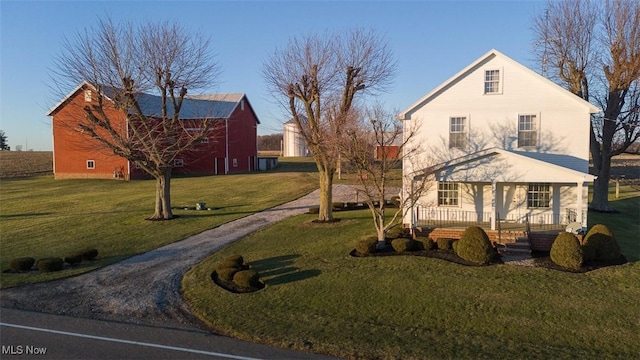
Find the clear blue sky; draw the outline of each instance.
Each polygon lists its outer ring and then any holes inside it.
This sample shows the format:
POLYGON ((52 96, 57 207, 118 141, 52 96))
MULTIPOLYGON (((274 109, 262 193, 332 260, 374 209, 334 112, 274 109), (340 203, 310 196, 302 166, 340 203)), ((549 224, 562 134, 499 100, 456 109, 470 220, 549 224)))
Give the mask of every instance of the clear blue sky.
POLYGON ((52 150, 51 120, 45 114, 59 99, 51 89, 52 58, 63 51, 62 40, 92 26, 98 18, 108 16, 115 20, 151 21, 160 20, 177 21, 192 30, 201 32, 211 37, 213 47, 223 71, 219 85, 211 91, 223 93, 245 92, 260 119, 259 135, 282 132, 282 123, 288 119, 281 109, 273 104, 261 74, 263 62, 275 48, 285 46, 290 37, 311 32, 358 27, 374 28, 387 39, 398 61, 398 71, 392 89, 380 99, 391 109, 404 109, 441 83, 492 48, 537 71, 540 65, 534 60, 532 45, 531 18, 545 8, 542 1, 288 1, 108 1, 0 1, 0 129, 5 131, 10 146, 22 145, 25 150, 52 150))

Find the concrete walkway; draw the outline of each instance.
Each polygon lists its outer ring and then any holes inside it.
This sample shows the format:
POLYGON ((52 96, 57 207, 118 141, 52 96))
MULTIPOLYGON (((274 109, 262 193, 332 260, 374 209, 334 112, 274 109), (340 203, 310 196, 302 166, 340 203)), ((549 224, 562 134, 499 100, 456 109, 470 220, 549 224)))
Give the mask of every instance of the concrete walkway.
MULTIPOLYGON (((317 190, 294 201, 222 225, 185 239, 97 270, 74 277, 43 283, 31 284, 3 290, 0 299, 0 306, 5 307, 87 318, 145 324, 160 324, 173 327, 188 328, 197 327, 197 323, 181 298, 180 285, 183 276, 191 267, 225 246, 250 234, 289 217, 307 212, 309 207, 318 204, 319 191, 317 190)), ((355 196, 355 189, 348 185, 334 185, 334 201, 352 201, 355 196)))

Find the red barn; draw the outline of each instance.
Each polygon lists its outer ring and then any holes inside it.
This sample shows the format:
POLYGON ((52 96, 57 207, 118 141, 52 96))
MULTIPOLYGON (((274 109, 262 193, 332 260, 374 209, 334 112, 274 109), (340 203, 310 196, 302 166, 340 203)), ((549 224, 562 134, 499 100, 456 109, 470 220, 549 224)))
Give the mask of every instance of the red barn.
MULTIPOLYGON (((191 120, 202 120, 205 113, 207 121, 214 121, 212 133, 193 149, 174 161, 172 173, 176 175, 209 175, 245 172, 257 170, 257 125, 260 123, 245 93, 189 96, 185 98, 179 117, 187 123, 191 120)), ((55 178, 107 178, 132 179, 149 178, 146 173, 127 160, 118 156, 95 141, 82 134, 77 128, 77 119, 85 117, 83 106, 97 101, 97 89, 84 81, 50 110, 47 115, 53 117, 53 161, 55 178)), ((160 97, 147 94, 139 94, 138 101, 145 116, 151 117, 161 109, 160 97)), ((114 107, 112 102, 108 102, 105 111, 116 128, 120 128, 124 133, 129 125, 129 118, 125 112, 114 107)))

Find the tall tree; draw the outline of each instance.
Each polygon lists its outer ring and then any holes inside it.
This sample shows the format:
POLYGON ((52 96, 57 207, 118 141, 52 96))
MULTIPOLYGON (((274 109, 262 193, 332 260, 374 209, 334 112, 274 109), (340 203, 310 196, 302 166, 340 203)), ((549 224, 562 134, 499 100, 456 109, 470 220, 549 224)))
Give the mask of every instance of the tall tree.
POLYGON ((573 93, 602 107, 603 113, 592 118, 590 140, 590 151, 597 177, 594 183, 594 195, 590 208, 601 211, 613 211, 609 204, 608 193, 612 157, 623 153, 629 146, 640 138, 640 120, 638 114, 640 107, 640 3, 636 0, 610 0, 602 1, 581 0, 549 1, 544 12, 536 16, 533 21, 536 53, 543 65, 543 73, 563 84, 573 93))
POLYGON ((371 212, 378 239, 378 247, 382 249, 385 245, 385 238, 387 230, 403 219, 403 210, 411 209, 423 193, 427 190, 430 178, 424 174, 409 174, 403 179, 401 165, 405 162, 417 163, 421 158, 422 150, 419 143, 414 140, 418 129, 417 125, 406 125, 403 129, 403 124, 390 112, 386 111, 382 105, 378 104, 363 112, 363 118, 350 122, 346 129, 347 139, 341 143, 342 160, 349 164, 355 171, 360 193, 371 212), (388 200, 398 195, 397 209, 392 210, 391 219, 387 219, 389 205, 388 200), (411 184, 405 192, 401 191, 403 184, 411 184))
POLYGON ((345 138, 344 129, 351 116, 352 106, 366 95, 371 95, 383 90, 389 85, 396 68, 396 63, 386 42, 375 32, 358 29, 342 33, 326 34, 315 34, 293 38, 284 49, 276 49, 264 65, 263 74, 269 89, 274 97, 293 118, 315 161, 319 172, 320 204, 318 221, 324 222, 333 220, 332 205, 332 191, 333 179, 339 160, 339 143, 345 138))
POLYGON ((0 130, 0 150, 8 150, 10 149, 7 141, 7 137, 4 131, 5 130, 0 130))
POLYGON ((204 89, 213 85, 218 73, 218 67, 210 53, 209 40, 174 23, 165 22, 157 23, 148 22, 137 25, 130 22, 116 24, 110 19, 101 19, 94 28, 85 30, 71 39, 65 39, 62 52, 56 59, 56 64, 53 74, 54 82, 63 94, 70 88, 85 81, 91 84, 97 91, 95 102, 83 108, 83 115, 78 117, 72 127, 86 136, 89 144, 96 149, 107 149, 137 165, 156 179, 155 211, 151 219, 172 219, 170 191, 171 171, 174 159, 179 155, 191 149, 211 132, 211 114, 202 114, 203 120, 182 121, 180 115, 184 101, 188 100, 187 92, 204 89), (127 127, 122 127, 118 121, 112 118, 110 107, 120 110, 126 115, 127 127), (157 96, 160 100, 152 110, 153 116, 142 109, 151 105, 145 98, 145 93, 157 96))

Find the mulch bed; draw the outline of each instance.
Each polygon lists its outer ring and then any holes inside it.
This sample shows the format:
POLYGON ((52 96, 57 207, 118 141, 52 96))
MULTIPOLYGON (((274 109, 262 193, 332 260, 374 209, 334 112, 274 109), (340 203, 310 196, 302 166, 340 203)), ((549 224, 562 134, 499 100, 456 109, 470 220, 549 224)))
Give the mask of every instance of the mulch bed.
POLYGON ((220 287, 228 291, 239 294, 246 293, 250 293, 258 291, 265 287, 264 283, 260 282, 261 286, 259 287, 241 287, 234 283, 230 282, 222 281, 218 276, 217 272, 213 271, 211 274, 211 278, 214 283, 220 287))
MULTIPOLYGON (((461 258, 451 250, 443 250, 439 249, 429 250, 420 250, 401 253, 397 253, 393 248, 389 247, 369 254, 361 254, 354 249, 349 253, 353 257, 373 257, 396 256, 417 256, 435 258, 467 266, 488 266, 500 264, 505 264, 499 256, 489 264, 479 264, 471 262, 461 258)), ((627 259, 623 256, 615 260, 606 262, 600 261, 594 261, 586 262, 580 270, 573 270, 562 267, 554 263, 551 259, 548 252, 532 252, 535 267, 542 267, 559 271, 577 273, 584 273, 601 268, 609 266, 621 265, 626 263, 627 259)))

